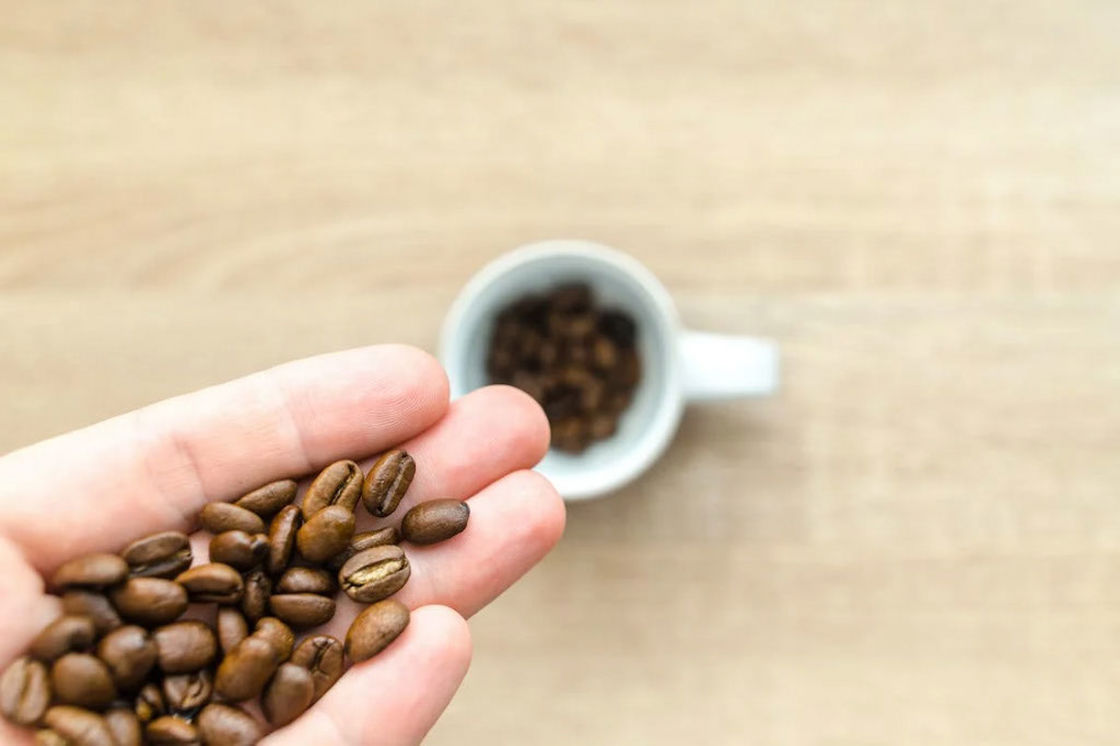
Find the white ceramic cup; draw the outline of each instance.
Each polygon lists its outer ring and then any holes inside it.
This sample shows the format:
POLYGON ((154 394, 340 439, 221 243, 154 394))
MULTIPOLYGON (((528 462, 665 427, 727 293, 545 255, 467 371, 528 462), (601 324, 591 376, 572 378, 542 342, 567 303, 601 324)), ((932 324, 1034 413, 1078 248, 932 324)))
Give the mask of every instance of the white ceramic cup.
POLYGON ((593 242, 574 240, 550 240, 521 247, 496 259, 468 281, 449 310, 441 332, 440 355, 449 377, 453 399, 488 383, 485 361, 495 318, 504 307, 527 293, 544 291, 556 284, 577 281, 589 284, 598 305, 623 309, 634 318, 638 331, 638 347, 642 362, 642 376, 630 406, 622 415, 615 435, 575 454, 551 450, 537 467, 568 501, 603 496, 636 478, 664 452, 677 428, 686 402, 771 394, 778 383, 778 352, 773 341, 741 336, 731 336, 684 330, 673 302, 666 289, 649 270, 632 257, 593 242))

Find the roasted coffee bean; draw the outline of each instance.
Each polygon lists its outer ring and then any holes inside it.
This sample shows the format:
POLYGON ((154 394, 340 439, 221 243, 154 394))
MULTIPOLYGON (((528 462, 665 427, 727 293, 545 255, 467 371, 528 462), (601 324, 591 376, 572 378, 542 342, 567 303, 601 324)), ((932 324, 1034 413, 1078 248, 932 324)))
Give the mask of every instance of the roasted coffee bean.
POLYGON ((106 724, 114 739, 116 746, 143 746, 143 730, 138 718, 130 708, 114 706, 103 715, 106 724))
POLYGON ((222 532, 212 538, 209 545, 209 556, 211 562, 223 563, 241 571, 247 571, 263 563, 268 553, 268 537, 264 534, 251 534, 238 530, 222 532))
POLYGON ((122 620, 110 601, 103 593, 82 589, 72 589, 65 592, 62 598, 62 609, 65 614, 88 617, 93 621, 96 636, 102 636, 123 624, 122 620))
POLYGON ((268 612, 268 601, 271 594, 272 582, 264 571, 257 569, 244 576, 244 592, 239 607, 249 624, 254 624, 268 612))
POLYGON ((618 420, 617 415, 604 412, 593 415, 590 420, 588 431, 593 439, 600 440, 608 438, 616 432, 618 420))
POLYGON ((284 663, 277 670, 268 684, 261 698, 261 708, 267 720, 277 728, 293 721, 311 706, 314 694, 314 684, 311 674, 307 669, 291 663, 284 663))
POLYGON ((202 742, 197 730, 191 723, 174 716, 164 716, 149 723, 145 729, 145 735, 148 742, 152 746, 201 746, 202 742))
POLYGON ((292 653, 295 640, 294 634, 289 626, 276 617, 264 617, 257 622, 253 636, 266 641, 273 647, 278 662, 286 661, 292 653))
POLYGON ((333 463, 322 470, 309 486, 302 503, 301 512, 305 521, 310 520, 319 510, 332 505, 339 505, 352 512, 362 494, 362 473, 360 468, 354 461, 344 460, 333 463))
POLYGON ((52 729, 41 729, 36 731, 35 738, 35 746, 73 746, 71 742, 52 729))
POLYGON ((358 615, 348 630, 345 645, 345 652, 352 662, 357 663, 370 658, 380 652, 401 634, 409 623, 409 612, 407 606, 394 599, 387 599, 369 606, 358 615))
POLYGON ((153 682, 145 685, 141 688, 134 701, 134 711, 141 723, 145 724, 167 713, 166 703, 160 685, 153 682))
POLYGON ((108 668, 115 684, 120 690, 131 691, 142 685, 157 661, 158 653, 156 643, 146 629, 134 625, 127 625, 118 628, 107 635, 97 644, 97 655, 108 668))
POLYGON ((176 531, 166 531, 149 536, 132 543, 122 552, 122 556, 128 564, 132 576, 149 577, 173 578, 191 565, 192 553, 189 539, 186 534, 176 531))
POLYGON ((48 728, 65 739, 68 746, 116 746, 112 734, 103 717, 87 709, 71 706, 60 705, 49 707, 43 719, 48 728))
POLYGON ((0 677, 0 713, 11 722, 22 725, 30 725, 39 721, 51 702, 51 692, 47 667, 42 662, 26 657, 20 657, 10 664, 0 677))
POLYGON ((350 598, 363 603, 372 603, 388 597, 403 587, 410 575, 410 566, 403 550, 398 545, 384 545, 360 552, 349 559, 340 570, 338 575, 339 585, 350 598))
POLYGON ((171 580, 157 578, 131 577, 121 586, 110 590, 109 596, 119 613, 126 619, 143 625, 154 626, 171 622, 187 610, 188 602, 187 591, 183 586, 171 580))
POLYGON ((266 567, 269 574, 275 577, 280 575, 287 567, 290 562, 295 546, 297 533, 300 526, 301 518, 300 510, 297 506, 289 505, 284 508, 273 518, 269 530, 269 550, 266 562, 266 567))
POLYGON ((370 469, 363 484, 362 495, 363 503, 368 511, 375 516, 384 517, 395 511, 415 476, 415 462, 409 454, 402 450, 393 450, 381 455, 370 469))
POLYGON ((290 479, 284 479, 267 484, 248 493, 233 503, 235 505, 255 513, 265 519, 270 518, 283 508, 294 501, 297 491, 297 483, 290 479))
POLYGON ((168 711, 173 714, 191 717, 202 707, 210 701, 213 691, 213 676, 209 669, 204 668, 190 673, 170 675, 164 678, 162 684, 162 694, 168 711))
POLYGON ((227 503, 213 502, 204 506, 200 513, 200 521, 203 527, 213 535, 232 530, 241 530, 251 534, 264 533, 265 529, 262 518, 257 514, 242 507, 227 503))
POLYGON ((214 689, 224 700, 235 702, 245 701, 259 695, 279 665, 273 645, 267 640, 250 635, 225 656, 218 667, 214 681, 214 689))
POLYGON ((55 588, 66 589, 72 587, 104 587, 118 584, 127 577, 129 569, 127 564, 120 556, 104 553, 86 555, 66 562, 53 575, 51 583, 55 588))
POLYGON ((337 589, 335 578, 331 573, 321 568, 289 567, 280 578, 274 588, 274 593, 316 593, 324 595, 333 594, 337 589))
POLYGON ((248 635, 248 623, 241 611, 233 607, 218 607, 216 625, 219 645, 223 654, 227 653, 248 635))
POLYGON ((30 644, 29 651, 36 658, 50 662, 69 652, 81 652, 90 650, 96 637, 95 625, 88 616, 65 615, 57 618, 39 633, 30 644))
POLYGON ((401 534, 404 540, 416 544, 430 544, 446 540, 456 535, 465 529, 468 522, 470 511, 468 506, 465 502, 449 499, 439 499, 418 504, 407 512, 401 524, 401 534))
POLYGON ((262 730, 254 718, 239 708, 225 704, 211 703, 202 709, 197 718, 196 724, 204 743, 210 746, 254 746, 263 736, 262 730))
POLYGON ((327 562, 327 567, 336 572, 353 556, 359 552, 373 547, 399 543, 399 537, 396 527, 389 526, 380 529, 354 534, 346 548, 327 562))
POLYGON ((197 620, 187 620, 172 623, 155 629, 152 635, 158 650, 158 662, 161 670, 168 674, 190 673, 209 665, 214 659, 217 653, 217 641, 211 628, 206 624, 197 620))
POLYGON ((107 666, 98 658, 92 655, 83 653, 70 653, 61 657, 52 664, 50 671, 51 690, 56 702, 91 709, 101 709, 109 705, 117 696, 117 690, 107 666))
POLYGON ((330 620, 335 612, 335 603, 334 599, 315 594, 305 593, 303 594, 292 594, 272 595, 270 599, 270 607, 272 614, 291 626, 295 628, 303 629, 323 624, 330 620))
POLYGON ((297 547, 300 555, 310 562, 317 563, 324 562, 345 549, 355 530, 355 517, 353 512, 340 505, 333 505, 320 510, 309 520, 304 523, 297 533, 297 547))
POLYGON ((300 642, 292 652, 290 662, 305 668, 310 672, 314 683, 314 702, 321 698, 338 680, 344 671, 343 644, 330 635, 313 635, 300 642))
POLYGON ((213 562, 194 567, 177 576, 176 581, 186 589, 192 602, 214 602, 228 604, 237 603, 243 595, 244 585, 241 575, 232 567, 218 562, 213 562))

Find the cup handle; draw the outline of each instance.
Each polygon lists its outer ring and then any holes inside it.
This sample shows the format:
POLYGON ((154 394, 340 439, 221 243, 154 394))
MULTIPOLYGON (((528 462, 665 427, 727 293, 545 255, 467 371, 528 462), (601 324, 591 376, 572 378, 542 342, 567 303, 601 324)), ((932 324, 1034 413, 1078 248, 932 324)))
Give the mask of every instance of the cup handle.
POLYGON ((761 396, 771 394, 777 389, 779 369, 778 349, 775 342, 767 339, 692 331, 683 331, 679 339, 679 353, 681 357, 685 398, 689 401, 726 399, 749 396, 761 396))

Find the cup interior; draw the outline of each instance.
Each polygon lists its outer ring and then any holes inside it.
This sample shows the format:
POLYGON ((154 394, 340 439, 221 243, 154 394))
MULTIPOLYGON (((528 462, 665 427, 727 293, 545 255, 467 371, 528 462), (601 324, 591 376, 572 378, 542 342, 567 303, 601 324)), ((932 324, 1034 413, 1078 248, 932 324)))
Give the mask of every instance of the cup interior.
POLYGON ((632 316, 637 327, 637 345, 643 373, 630 406, 624 411, 614 436, 594 443, 578 455, 551 449, 538 467, 566 499, 582 499, 602 495, 630 481, 647 468, 667 446, 681 417, 682 401, 677 345, 678 319, 670 297, 651 272, 631 257, 599 245, 580 241, 552 241, 530 245, 501 257, 471 278, 450 310, 441 337, 441 356, 450 379, 453 398, 490 383, 485 364, 496 317, 503 308, 526 294, 545 291, 560 283, 587 282, 599 307, 621 309, 632 316))

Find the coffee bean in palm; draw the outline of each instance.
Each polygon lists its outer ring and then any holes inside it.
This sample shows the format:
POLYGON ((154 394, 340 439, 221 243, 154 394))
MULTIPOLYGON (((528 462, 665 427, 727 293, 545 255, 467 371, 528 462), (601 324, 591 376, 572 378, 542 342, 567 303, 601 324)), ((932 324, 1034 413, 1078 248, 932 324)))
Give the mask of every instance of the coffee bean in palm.
POLYGON ((116 746, 112 734, 104 718, 96 713, 84 708, 66 705, 57 705, 49 708, 44 716, 44 721, 48 728, 66 740, 68 746, 116 746))
POLYGON ((378 458, 367 474, 362 489, 362 500, 367 510, 375 516, 384 517, 395 511, 414 478, 415 472, 415 463, 411 455, 402 450, 391 450, 378 458))
POLYGON ((259 695, 279 665, 273 645, 264 639, 251 635, 246 638, 224 657, 217 669, 214 681, 214 691, 226 701, 239 702, 247 700, 259 695))
POLYGON ((228 565, 240 571, 247 571, 263 563, 268 553, 268 537, 264 534, 251 534, 238 530, 233 530, 220 533, 212 537, 209 546, 209 557, 211 562, 216 562, 228 565))
POLYGON ((70 653, 61 657, 52 664, 50 671, 51 691, 56 702, 91 709, 101 709, 109 705, 117 696, 117 690, 107 666, 98 658, 92 655, 83 653, 70 653))
POLYGON ((0 713, 11 722, 22 725, 30 725, 37 722, 43 715, 51 701, 51 691, 47 667, 41 662, 25 656, 17 659, 0 675, 0 713))
POLYGON ((271 522, 268 535, 269 539, 269 549, 266 561, 266 568, 269 574, 275 577, 280 575, 287 567, 290 562, 295 547, 297 534, 301 521, 300 507, 289 505, 279 511, 271 522))
POLYGON ((187 590, 175 581, 159 578, 134 577, 127 580, 123 585, 110 590, 109 596, 121 616, 130 621, 149 626, 155 626, 173 621, 186 611, 188 604, 187 590))
POLYGON ((145 735, 148 742, 152 746, 201 746, 202 742, 197 730, 191 723, 174 716, 164 716, 149 723, 145 729, 145 735))
POLYGON ((191 565, 192 553, 189 539, 186 534, 176 531, 165 531, 148 536, 131 543, 120 555, 129 565, 131 576, 173 578, 191 565))
POLYGON ((69 652, 80 652, 89 650, 93 645, 96 635, 96 630, 92 619, 86 616, 72 615, 59 616, 40 632, 32 641, 29 648, 30 653, 38 659, 50 662, 69 652))
POLYGON ((277 617, 264 617, 258 621, 253 632, 253 636, 266 641, 273 647, 278 662, 286 661, 292 652, 295 641, 295 637, 291 628, 277 617))
POLYGON ((330 635, 321 634, 307 637, 296 646, 291 655, 290 662, 305 668, 310 672, 314 685, 314 700, 318 700, 338 681, 344 670, 343 644, 330 635))
POLYGON ((294 501, 297 491, 297 483, 289 478, 272 482, 256 489, 248 493, 234 502, 236 506, 250 511, 265 519, 270 518, 286 506, 294 501))
POLYGON ((101 636, 124 624, 122 620, 110 601, 103 593, 91 590, 74 588, 66 591, 62 597, 62 609, 65 614, 89 617, 93 622, 96 635, 101 636))
POLYGON ((126 707, 114 706, 104 713, 103 717, 109 730, 113 736, 116 746, 143 746, 143 728, 133 710, 126 707))
POLYGON ((211 628, 206 624, 197 620, 184 620, 162 626, 154 630, 152 635, 158 651, 158 664, 163 672, 169 674, 188 673, 208 666, 214 659, 217 653, 217 641, 211 628))
POLYGON ((241 575, 233 568, 217 561, 191 568, 178 576, 175 581, 185 588, 192 602, 214 602, 226 604, 236 603, 241 599, 244 589, 244 583, 241 575))
POLYGON ((205 744, 216 746, 254 746, 263 736, 262 730, 255 719, 240 708, 226 704, 212 703, 205 706, 196 718, 196 726, 205 744))
POLYGON ((164 676, 162 683, 163 700, 169 713, 189 718, 210 701, 213 691, 213 676, 210 669, 205 668, 187 673, 164 676))
POLYGON ((384 545, 362 551, 350 558, 339 571, 338 578, 340 587, 353 600, 364 603, 372 603, 388 597, 403 587, 410 575, 410 565, 401 547, 394 545, 384 545))
POLYGON ((160 684, 151 682, 144 685, 139 691, 134 700, 134 711, 142 724, 150 722, 167 713, 166 702, 160 684))
POLYGON ((291 663, 284 663, 277 670, 266 687, 261 699, 261 708, 266 718, 272 725, 279 727, 292 722, 310 707, 314 694, 314 684, 311 674, 307 669, 291 663))
POLYGON ((297 533, 297 548, 301 556, 312 563, 322 563, 345 549, 355 530, 355 517, 353 512, 340 505, 331 505, 319 511, 302 525, 297 533))
POLYGON ((36 731, 34 742, 35 746, 73 746, 72 742, 62 736, 56 731, 49 729, 41 729, 36 731))
POLYGON ((407 607, 395 599, 386 599, 364 609, 354 620, 347 633, 345 645, 346 654, 354 664, 368 659, 379 653, 401 634, 409 623, 409 612, 407 607))
POLYGON ((334 599, 311 593, 301 593, 297 594, 273 594, 270 598, 270 609, 272 614, 294 628, 301 629, 320 625, 325 623, 332 618, 335 612, 335 603, 334 599))
POLYGON ((224 606, 218 608, 216 619, 217 635, 220 649, 223 654, 227 653, 243 639, 248 635, 248 624, 243 613, 235 607, 224 606))
POLYGON ((280 578, 273 589, 275 593, 315 593, 323 595, 333 594, 337 589, 335 576, 326 570, 319 568, 295 567, 289 567, 280 578))
POLYGON ((271 595, 272 583, 268 575, 261 569, 256 569, 244 576, 244 591, 239 607, 249 624, 254 624, 268 612, 268 601, 271 595))
POLYGON ((333 463, 322 470, 309 486, 304 496, 301 510, 304 520, 308 521, 323 508, 333 505, 340 505, 352 513, 362 494, 362 473, 360 468, 354 461, 344 460, 333 463))
POLYGON ((147 630, 135 625, 125 625, 111 632, 99 641, 97 648, 97 656, 107 667, 117 688, 124 691, 132 691, 141 686, 156 663, 158 656, 158 649, 155 641, 147 630))
POLYGON ((232 530, 241 530, 251 534, 264 533, 265 529, 262 518, 257 514, 242 507, 227 503, 214 502, 206 504, 200 513, 200 521, 203 527, 213 535, 232 530))
POLYGON ((337 572, 347 560, 359 552, 373 547, 399 543, 399 536, 396 528, 392 526, 383 528, 354 534, 346 548, 327 562, 326 566, 333 571, 337 572))
POLYGON ((449 499, 439 499, 418 504, 407 512, 401 524, 401 534, 403 539, 412 543, 425 545, 439 542, 451 538, 465 529, 469 519, 470 510, 465 502, 449 499))
POLYGON ((73 587, 104 587, 116 585, 127 577, 129 570, 127 563, 118 555, 103 553, 96 553, 82 556, 64 563, 53 575, 51 583, 55 588, 66 589, 73 587))

